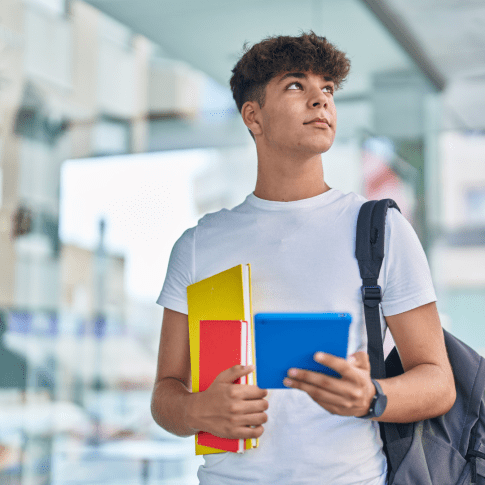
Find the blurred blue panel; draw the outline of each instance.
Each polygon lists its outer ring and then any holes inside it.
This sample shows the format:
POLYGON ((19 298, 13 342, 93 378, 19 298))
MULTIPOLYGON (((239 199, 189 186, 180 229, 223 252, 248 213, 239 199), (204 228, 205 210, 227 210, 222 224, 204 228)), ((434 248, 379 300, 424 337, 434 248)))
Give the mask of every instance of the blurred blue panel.
POLYGON ((31 332, 32 328, 32 313, 25 311, 18 311, 16 312, 12 312, 10 316, 9 326, 9 330, 20 333, 27 333, 31 332))
POLYGON ((464 288, 460 289, 451 289, 445 292, 442 302, 442 306, 451 320, 451 330, 454 335, 478 352, 483 352, 485 349, 485 288, 464 288))

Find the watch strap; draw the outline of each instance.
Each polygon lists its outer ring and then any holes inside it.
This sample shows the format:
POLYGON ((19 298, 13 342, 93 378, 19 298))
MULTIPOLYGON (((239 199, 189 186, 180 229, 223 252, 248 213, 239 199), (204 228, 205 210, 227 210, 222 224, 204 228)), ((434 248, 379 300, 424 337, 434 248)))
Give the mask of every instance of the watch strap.
POLYGON ((371 418, 376 417, 375 410, 375 406, 380 396, 385 396, 380 385, 377 381, 377 380, 371 378, 371 380, 374 385, 376 389, 376 392, 370 404, 369 410, 367 414, 362 416, 358 416, 359 418, 363 418, 367 419, 371 418))

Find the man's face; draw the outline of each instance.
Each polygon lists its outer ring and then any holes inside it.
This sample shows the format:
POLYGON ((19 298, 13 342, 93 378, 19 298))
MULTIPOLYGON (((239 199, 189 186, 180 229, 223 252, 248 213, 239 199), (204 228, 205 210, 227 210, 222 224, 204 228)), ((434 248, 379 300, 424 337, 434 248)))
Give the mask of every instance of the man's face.
POLYGON ((270 81, 266 87, 265 103, 261 111, 263 135, 267 143, 275 148, 306 153, 310 155, 319 154, 327 151, 331 146, 335 137, 337 117, 333 96, 334 90, 334 83, 330 78, 322 75, 316 75, 310 72, 286 72, 278 75, 270 81))

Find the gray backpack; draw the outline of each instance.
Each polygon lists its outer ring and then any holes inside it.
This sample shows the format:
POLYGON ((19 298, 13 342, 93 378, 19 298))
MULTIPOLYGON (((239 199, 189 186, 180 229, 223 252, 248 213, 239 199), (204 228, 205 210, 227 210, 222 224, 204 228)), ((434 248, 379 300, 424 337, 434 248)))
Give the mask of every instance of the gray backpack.
MULTIPOLYGON (((485 485, 485 360, 475 351, 447 331, 443 330, 449 359, 454 373, 457 395, 455 403, 449 412, 441 416, 413 423, 389 423, 379 422, 380 430, 388 465, 388 485, 459 485, 472 484, 485 485)), ((379 320, 379 306, 381 299, 381 290, 377 282, 384 254, 384 240, 385 220, 388 208, 400 209, 392 199, 365 202, 359 212, 356 237, 356 254, 363 283, 362 292, 368 340, 368 352, 371 365, 371 376, 376 379, 393 377, 404 373, 398 353, 395 346, 384 361, 383 345, 379 320)))

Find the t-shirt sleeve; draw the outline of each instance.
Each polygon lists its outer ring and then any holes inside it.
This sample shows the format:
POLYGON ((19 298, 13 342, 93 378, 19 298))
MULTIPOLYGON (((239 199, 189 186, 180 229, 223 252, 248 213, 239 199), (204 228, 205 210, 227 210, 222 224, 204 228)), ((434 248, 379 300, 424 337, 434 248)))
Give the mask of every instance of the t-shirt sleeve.
POLYGON ((156 303, 162 306, 181 313, 188 314, 187 295, 187 286, 194 282, 194 268, 195 260, 194 256, 195 234, 195 226, 185 231, 175 243, 172 249, 170 256, 165 280, 160 294, 156 303))
POLYGON ((386 223, 385 255, 382 269, 385 275, 386 280, 383 284, 382 309, 384 317, 405 312, 436 300, 436 296, 427 259, 425 253, 417 235, 412 226, 400 212, 394 209, 389 209, 387 214, 386 223))

